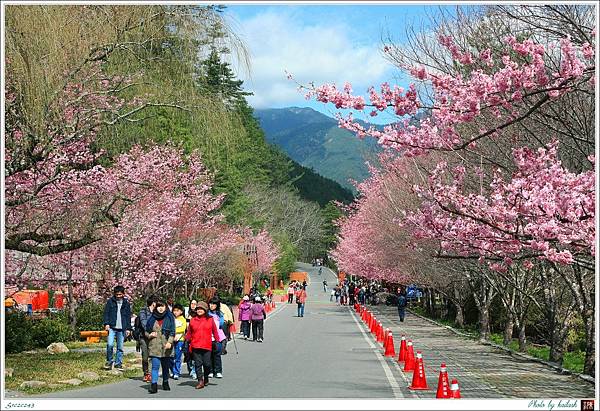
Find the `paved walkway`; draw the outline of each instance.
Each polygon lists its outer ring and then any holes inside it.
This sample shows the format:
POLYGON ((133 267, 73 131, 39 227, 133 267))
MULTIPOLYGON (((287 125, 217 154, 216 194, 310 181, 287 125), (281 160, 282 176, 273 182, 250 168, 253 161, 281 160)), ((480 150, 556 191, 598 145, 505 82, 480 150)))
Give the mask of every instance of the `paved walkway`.
POLYGON ((223 357, 224 379, 211 379, 209 387, 201 390, 194 390, 195 381, 188 378, 186 373, 180 380, 170 382, 172 390, 167 392, 159 390, 158 394, 150 396, 147 392, 148 384, 139 377, 117 383, 48 394, 39 397, 48 398, 169 398, 280 398, 284 399, 307 398, 387 398, 402 397, 401 393, 392 387, 378 360, 378 350, 371 348, 359 330, 347 307, 341 307, 329 302, 329 292, 323 292, 321 281, 324 276, 330 285, 335 283, 335 276, 324 269, 322 276, 309 265, 300 265, 300 269, 310 272, 310 283, 308 287, 308 299, 303 319, 296 316, 296 304, 278 303, 276 310, 268 314, 264 332, 265 338, 264 343, 257 343, 236 338, 239 354, 236 355, 233 341, 228 344, 228 354, 223 357))
POLYGON ((231 399, 254 398, 435 398, 440 362, 446 362, 450 378, 458 378, 463 398, 594 398, 594 385, 571 376, 558 374, 550 368, 535 362, 514 358, 502 351, 466 338, 462 338, 444 328, 409 314, 403 324, 399 322, 395 308, 383 306, 372 307, 384 326, 392 329, 398 350, 400 334, 405 333, 423 353, 429 390, 415 392, 408 389, 412 373, 404 374, 395 359, 383 357, 382 345, 377 343, 354 311, 329 301, 329 290, 325 293, 321 283, 324 277, 331 288, 336 282, 335 276, 325 268, 320 276, 318 270, 306 264, 299 264, 300 269, 309 272, 308 299, 304 318, 296 317, 296 304, 278 303, 275 311, 270 313, 265 324, 265 343, 257 343, 236 338, 239 354, 235 353, 233 341, 228 344, 228 354, 223 357, 224 379, 211 379, 209 386, 202 390, 194 390, 195 383, 184 374, 180 380, 171 382, 172 391, 163 391, 151 396, 146 392, 149 384, 143 382, 141 376, 117 383, 53 393, 39 396, 45 398, 227 398, 231 399))
MULTIPOLYGON (((397 352, 402 334, 413 341, 415 351, 422 350, 428 386, 433 390, 415 392, 419 398, 434 398, 436 391, 439 374, 439 367, 442 362, 446 363, 450 379, 457 378, 463 398, 594 398, 594 385, 571 375, 563 375, 548 366, 518 357, 514 357, 505 351, 479 343, 475 340, 457 335, 445 328, 408 313, 403 324, 399 320, 396 307, 382 305, 370 307, 385 328, 390 328, 394 337, 397 352)), ((407 375, 412 378, 412 372, 407 375)))

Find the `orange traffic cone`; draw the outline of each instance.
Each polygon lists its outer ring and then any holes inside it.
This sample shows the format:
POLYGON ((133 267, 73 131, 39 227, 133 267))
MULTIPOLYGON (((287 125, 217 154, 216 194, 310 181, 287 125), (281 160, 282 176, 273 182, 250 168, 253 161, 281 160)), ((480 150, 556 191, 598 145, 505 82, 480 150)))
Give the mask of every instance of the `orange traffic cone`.
POLYGON ((383 334, 383 344, 384 348, 386 347, 388 338, 388 333, 389 335, 390 329, 388 328, 386 328, 383 334))
POLYGON ((393 339, 392 333, 391 331, 388 333, 388 337, 384 355, 387 357, 392 356, 390 357, 395 357, 395 345, 393 339))
POLYGON ((373 323, 371 331, 371 333, 376 337, 378 329, 379 322, 375 317, 373 323))
POLYGON ((451 383, 450 389, 451 391, 451 398, 458 399, 462 398, 461 397, 460 391, 457 379, 453 379, 451 383))
POLYGON ((428 390, 428 388, 424 369, 424 365, 421 353, 420 351, 417 351, 416 364, 411 385, 410 384, 409 389, 414 390, 428 390))
POLYGON ((448 375, 445 363, 442 363, 440 369, 436 398, 452 398, 449 385, 448 375))
POLYGON ((372 316, 369 323, 369 328, 371 333, 373 334, 374 332, 374 327, 377 321, 375 316, 372 316))
POLYGON ((404 335, 402 335, 401 340, 398 359, 397 361, 400 363, 405 361, 406 351, 407 350, 406 343, 406 339, 404 335))
POLYGON ((414 371, 415 367, 415 359, 414 354, 413 345, 411 340, 407 340, 407 350, 405 354, 405 359, 404 357, 405 365, 403 371, 407 372, 410 371, 414 371))
POLYGON ((384 342, 383 333, 383 328, 381 322, 379 322, 378 325, 377 333, 377 337, 376 341, 379 342, 384 342))

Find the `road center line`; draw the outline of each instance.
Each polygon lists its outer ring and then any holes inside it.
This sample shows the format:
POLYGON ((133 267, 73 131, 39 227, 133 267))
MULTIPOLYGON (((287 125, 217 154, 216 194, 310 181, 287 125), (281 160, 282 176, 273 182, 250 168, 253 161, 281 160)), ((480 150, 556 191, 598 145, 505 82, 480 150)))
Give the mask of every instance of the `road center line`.
POLYGON ((398 383, 395 378, 385 358, 379 351, 379 347, 373 344, 370 337, 366 334, 363 328, 356 318, 356 316, 352 310, 349 310, 351 314, 353 319, 370 347, 375 349, 374 351, 382 367, 387 378, 395 398, 404 398, 403 394, 398 383))

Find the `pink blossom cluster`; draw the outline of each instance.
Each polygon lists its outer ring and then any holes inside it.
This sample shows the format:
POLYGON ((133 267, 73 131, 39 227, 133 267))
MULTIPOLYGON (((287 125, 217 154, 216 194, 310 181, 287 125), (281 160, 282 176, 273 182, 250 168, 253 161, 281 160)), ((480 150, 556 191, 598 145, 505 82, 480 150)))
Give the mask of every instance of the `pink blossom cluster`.
MULTIPOLYGON (((73 251, 55 252, 39 256, 9 249, 6 253, 6 283, 20 287, 31 285, 60 290, 72 287, 76 298, 99 296, 118 283, 125 285, 130 296, 142 295, 149 290, 158 290, 164 285, 196 280, 206 275, 206 264, 213 256, 239 246, 239 228, 227 226, 219 212, 225 196, 212 194, 213 178, 197 152, 189 154, 169 144, 165 146, 133 147, 130 151, 100 165, 104 152, 94 149, 102 122, 119 114, 120 110, 133 104, 144 104, 144 98, 125 101, 118 97, 116 91, 130 83, 130 79, 104 76, 99 65, 94 65, 81 72, 81 79, 68 83, 53 103, 57 118, 49 122, 43 136, 36 135, 23 121, 22 106, 8 70, 6 94, 7 102, 7 121, 6 228, 8 238, 24 238, 20 245, 33 246, 40 245, 55 246, 81 238, 86 242, 73 251)), ((259 250, 259 265, 261 270, 269 271, 279 251, 268 233, 261 232, 244 239, 255 244, 259 250)))
MULTIPOLYGON (((470 68, 465 76, 429 72, 422 66, 406 68, 415 79, 429 83, 435 99, 431 108, 431 116, 419 121, 414 127, 408 128, 401 122, 392 123, 382 131, 376 127, 364 128, 350 116, 340 120, 340 127, 359 133, 361 137, 370 136, 377 138, 380 144, 402 150, 407 155, 420 155, 430 149, 451 150, 474 146, 479 138, 489 135, 498 136, 502 125, 516 118, 529 107, 521 103, 527 98, 538 98, 545 95, 554 99, 569 91, 573 83, 585 77, 590 79, 594 78, 593 47, 589 44, 575 46, 568 38, 560 41, 561 65, 559 72, 553 72, 544 46, 529 39, 519 42, 510 35, 506 40, 507 49, 497 62, 489 49, 481 51, 478 60, 474 60, 470 51, 461 52, 450 36, 439 36, 440 43, 449 50, 453 59, 470 68), (479 135, 472 135, 459 132, 458 127, 473 120, 485 112, 491 113, 498 120, 479 135), (518 58, 511 57, 511 52, 517 53, 518 58), (490 67, 498 67, 490 73, 490 67)), ((361 110, 369 109, 369 116, 374 116, 390 107, 397 116, 413 115, 425 105, 419 99, 414 85, 410 85, 406 94, 402 88, 383 83, 379 94, 372 86, 368 91, 370 103, 364 105, 364 98, 351 94, 351 86, 346 84, 342 93, 333 83, 310 88, 306 97, 325 103, 333 103, 338 108, 361 110)))
MULTIPOLYGON (((400 278, 411 270, 411 255, 404 250, 418 250, 425 245, 438 244, 442 256, 474 258, 487 262, 492 270, 504 271, 518 260, 524 268, 533 268, 536 258, 560 264, 576 264, 579 258, 588 259, 595 254, 595 211, 594 170, 573 173, 563 166, 557 153, 558 142, 554 142, 543 148, 513 147, 514 172, 508 176, 501 171, 473 167, 476 178, 471 177, 465 166, 450 167, 441 160, 430 173, 420 171, 435 165, 435 150, 455 152, 467 148, 474 151, 480 138, 496 138, 505 132, 505 127, 518 122, 522 114, 545 99, 554 99, 572 91, 572 85, 594 78, 594 46, 587 43, 576 47, 569 38, 560 40, 560 70, 551 69, 553 56, 541 45, 529 39, 520 42, 510 35, 506 40, 506 49, 495 57, 489 49, 482 50, 477 61, 468 50, 461 50, 449 36, 440 36, 439 40, 455 61, 467 67, 458 74, 433 73, 422 66, 406 68, 414 78, 428 84, 433 94, 430 115, 410 122, 401 116, 415 113, 424 105, 416 95, 408 97, 385 83, 378 94, 373 88, 368 89, 372 117, 391 107, 400 120, 382 127, 365 127, 351 116, 338 117, 340 126, 355 133, 361 138, 368 136, 376 138, 381 145, 395 150, 398 155, 381 159, 381 170, 372 170, 372 177, 358 186, 361 197, 348 209, 349 215, 340 221, 340 241, 333 254, 341 269, 370 278, 400 278), (466 132, 463 126, 476 120, 478 133, 466 132), (411 164, 415 156, 428 163, 426 167, 411 164), (469 182, 481 180, 479 191, 466 184, 467 177, 469 182), (485 175, 491 175, 491 183, 483 184, 485 175)), ((334 101, 343 108, 351 108, 355 97, 348 93, 340 95, 332 85, 320 86, 319 102, 334 101)))
POLYGON ((513 150, 517 170, 508 178, 498 171, 486 192, 477 193, 467 192, 463 184, 465 170, 461 166, 451 170, 443 163, 439 164, 430 177, 427 185, 413 187, 423 201, 419 210, 408 214, 407 223, 412 226, 417 238, 439 238, 443 251, 466 256, 478 255, 494 262, 492 268, 504 269, 516 259, 531 258, 547 259, 562 264, 571 264, 576 255, 595 255, 595 230, 594 221, 595 205, 594 170, 576 174, 565 169, 557 158, 557 143, 553 142, 546 147, 535 150, 526 147, 513 150))

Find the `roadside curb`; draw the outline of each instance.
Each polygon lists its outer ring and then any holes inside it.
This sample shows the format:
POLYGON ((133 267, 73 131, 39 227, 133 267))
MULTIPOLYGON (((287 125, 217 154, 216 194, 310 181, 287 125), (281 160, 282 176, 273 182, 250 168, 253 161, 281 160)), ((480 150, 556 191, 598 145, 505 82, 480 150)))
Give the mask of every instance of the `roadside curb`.
POLYGON ((420 318, 444 328, 458 335, 473 339, 480 344, 490 346, 505 351, 514 356, 522 358, 545 365, 558 371, 559 374, 572 375, 589 383, 595 384, 595 378, 587 374, 579 373, 566 369, 555 363, 548 361, 526 354, 518 352, 504 346, 488 341, 478 339, 475 335, 461 332, 449 326, 440 323, 436 321, 416 313, 411 310, 407 310, 412 314, 420 318))

